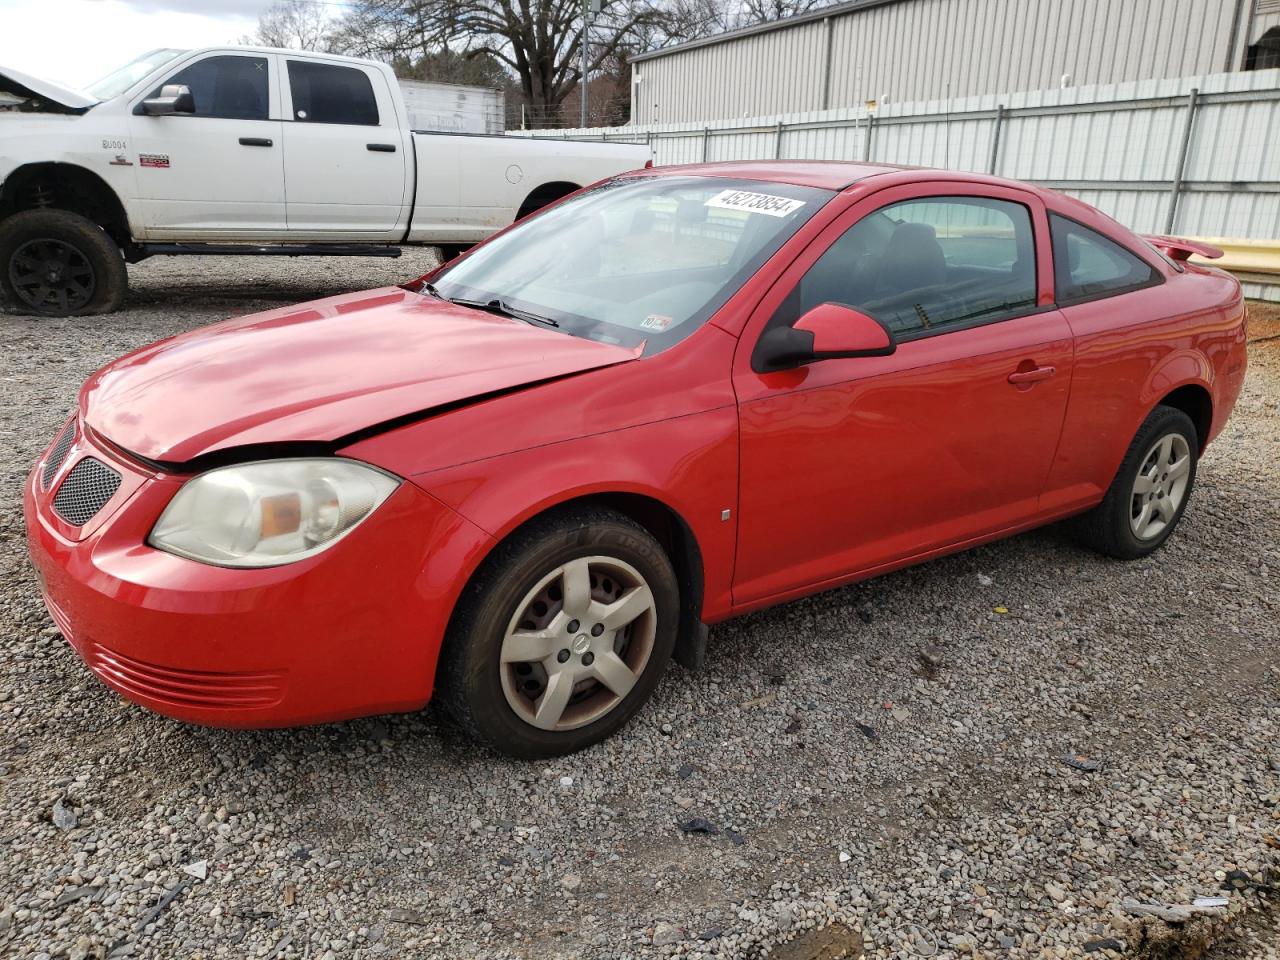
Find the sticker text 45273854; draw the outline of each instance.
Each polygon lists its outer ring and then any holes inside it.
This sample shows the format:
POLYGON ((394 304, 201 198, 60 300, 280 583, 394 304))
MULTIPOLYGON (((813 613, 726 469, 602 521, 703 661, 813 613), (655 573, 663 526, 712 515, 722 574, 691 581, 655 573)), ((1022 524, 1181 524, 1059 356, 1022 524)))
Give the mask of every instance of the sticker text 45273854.
POLYGON ((739 190, 724 190, 706 201, 704 206, 763 214, 775 217, 785 217, 805 206, 805 202, 780 196, 739 190))

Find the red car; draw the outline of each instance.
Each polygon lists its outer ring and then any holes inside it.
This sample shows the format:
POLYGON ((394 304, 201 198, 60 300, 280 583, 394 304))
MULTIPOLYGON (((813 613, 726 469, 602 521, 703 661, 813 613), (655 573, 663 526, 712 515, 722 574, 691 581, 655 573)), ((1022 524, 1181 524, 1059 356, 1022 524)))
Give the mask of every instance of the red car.
POLYGON ((672 657, 691 666, 702 658, 707 624, 1076 515, 1085 539, 1112 557, 1144 557, 1168 539, 1188 505, 1198 458, 1229 417, 1245 372, 1245 310, 1234 278, 1186 259, 1212 250, 1169 238, 1142 239, 1084 204, 1028 185, 975 175, 849 163, 759 162, 642 170, 576 193, 415 282, 239 318, 143 348, 103 368, 83 386, 76 410, 34 469, 24 491, 29 543, 52 617, 95 674, 126 697, 173 718, 220 726, 284 726, 420 708, 435 694, 470 734, 514 756, 547 756, 578 749, 615 731, 646 701, 672 657))

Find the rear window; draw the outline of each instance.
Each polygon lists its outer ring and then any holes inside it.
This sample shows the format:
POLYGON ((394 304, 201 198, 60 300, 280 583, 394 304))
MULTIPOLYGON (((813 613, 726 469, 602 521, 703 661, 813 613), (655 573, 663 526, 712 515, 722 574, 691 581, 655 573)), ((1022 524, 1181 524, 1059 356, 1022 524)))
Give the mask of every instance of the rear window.
POLYGON ((365 71, 356 68, 301 61, 289 60, 288 67, 294 119, 305 122, 375 126, 379 124, 379 115, 372 85, 365 71))

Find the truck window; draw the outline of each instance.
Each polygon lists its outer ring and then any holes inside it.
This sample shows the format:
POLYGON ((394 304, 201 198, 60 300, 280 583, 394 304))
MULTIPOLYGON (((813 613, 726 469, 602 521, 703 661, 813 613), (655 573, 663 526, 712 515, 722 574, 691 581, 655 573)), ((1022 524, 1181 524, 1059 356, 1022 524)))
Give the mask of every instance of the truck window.
POLYGON ((187 86, 191 91, 195 105, 194 115, 201 117, 248 120, 266 120, 268 116, 268 62, 266 58, 234 55, 208 57, 186 67, 167 78, 147 96, 158 98, 164 85, 179 84, 187 86))
POLYGON ((311 62, 288 60, 288 70, 295 121, 375 126, 379 124, 379 115, 373 89, 368 76, 362 69, 311 62))

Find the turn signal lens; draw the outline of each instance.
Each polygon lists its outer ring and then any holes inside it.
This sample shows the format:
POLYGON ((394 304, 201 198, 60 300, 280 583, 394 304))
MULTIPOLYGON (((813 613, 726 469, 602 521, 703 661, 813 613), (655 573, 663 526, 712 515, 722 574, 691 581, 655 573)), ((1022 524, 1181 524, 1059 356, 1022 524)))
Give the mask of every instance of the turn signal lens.
POLYGON ((379 469, 340 457, 265 461, 212 470, 189 481, 172 500, 152 530, 149 541, 156 548, 205 563, 235 567, 263 567, 291 563, 322 552, 352 530, 390 496, 400 481, 379 469))

